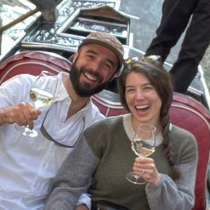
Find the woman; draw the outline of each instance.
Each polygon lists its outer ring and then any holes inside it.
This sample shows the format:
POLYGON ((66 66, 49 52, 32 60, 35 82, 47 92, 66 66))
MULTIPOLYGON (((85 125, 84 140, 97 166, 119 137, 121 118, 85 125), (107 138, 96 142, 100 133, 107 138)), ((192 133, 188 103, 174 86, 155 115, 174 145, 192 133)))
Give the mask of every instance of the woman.
MULTIPOLYGON (((173 90, 169 75, 158 60, 153 56, 141 58, 139 61, 132 59, 128 60, 126 66, 119 79, 118 83, 120 98, 123 105, 129 113, 121 116, 111 117, 96 123, 84 132, 74 151, 70 155, 63 165, 57 177, 53 180, 51 188, 51 193, 46 205, 46 210, 55 210, 53 209, 66 210, 73 209, 80 194, 86 190, 88 181, 92 180, 87 192, 91 195, 92 203, 92 209, 109 209, 105 205, 114 205, 115 209, 148 210, 188 210, 192 209, 194 202, 194 191, 197 160, 197 148, 194 136, 187 131, 170 124, 169 117, 169 111, 172 100, 173 90), (131 142, 140 123, 149 123, 156 127, 156 147, 155 152, 149 157, 136 157, 131 148, 131 142), (142 185, 136 185, 127 181, 125 175, 132 170, 145 180, 146 184, 142 185)), ((87 209, 84 204, 76 209, 87 209)))

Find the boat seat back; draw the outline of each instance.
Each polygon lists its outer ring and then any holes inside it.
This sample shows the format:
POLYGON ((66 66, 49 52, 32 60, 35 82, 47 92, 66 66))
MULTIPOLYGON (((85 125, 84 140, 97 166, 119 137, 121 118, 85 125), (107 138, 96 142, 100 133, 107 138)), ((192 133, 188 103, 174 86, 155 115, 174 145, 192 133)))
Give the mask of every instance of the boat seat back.
POLYGON ((194 99, 184 95, 178 93, 174 93, 173 102, 170 111, 170 118, 172 123, 189 131, 196 137, 198 148, 198 160, 196 180, 195 195, 195 205, 193 210, 206 210, 206 194, 207 184, 208 172, 209 162, 210 140, 210 115, 206 108, 194 99))
MULTIPOLYGON (((172 124, 176 125, 185 129, 189 131, 196 137, 198 148, 198 160, 196 180, 195 191, 195 204, 193 210, 206 210, 206 197, 207 177, 209 161, 210 139, 210 115, 206 108, 198 102, 192 98, 188 96, 178 93, 174 93, 173 100, 170 110, 170 120, 172 124)), ((102 91, 102 92, 92 97, 93 101, 97 106, 101 112, 107 117, 127 113, 127 112, 121 105, 117 94, 111 93, 107 91, 102 91)))
POLYGON ((68 60, 54 53, 45 52, 39 51, 25 51, 23 52, 22 52, 12 56, 0 64, 0 84, 10 78, 16 75, 21 74, 25 74, 39 75, 40 71, 46 70, 52 73, 56 74, 62 71, 69 72, 69 71, 71 67, 71 62, 68 60))

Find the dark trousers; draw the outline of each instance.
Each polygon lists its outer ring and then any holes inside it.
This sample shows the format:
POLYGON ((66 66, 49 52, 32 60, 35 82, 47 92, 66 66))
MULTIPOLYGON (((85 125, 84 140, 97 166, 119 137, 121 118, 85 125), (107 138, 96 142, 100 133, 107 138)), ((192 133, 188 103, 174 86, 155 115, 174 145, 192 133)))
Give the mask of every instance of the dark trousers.
POLYGON ((161 56, 163 61, 165 61, 171 49, 177 42, 182 34, 189 23, 178 57, 171 70, 170 71, 174 80, 174 91, 184 93, 186 92, 188 87, 197 73, 197 67, 203 56, 210 42, 210 0, 165 0, 163 4, 162 11, 162 18, 159 26, 156 32, 156 37, 152 41, 150 45, 146 51, 146 55, 150 55, 152 54, 161 56))

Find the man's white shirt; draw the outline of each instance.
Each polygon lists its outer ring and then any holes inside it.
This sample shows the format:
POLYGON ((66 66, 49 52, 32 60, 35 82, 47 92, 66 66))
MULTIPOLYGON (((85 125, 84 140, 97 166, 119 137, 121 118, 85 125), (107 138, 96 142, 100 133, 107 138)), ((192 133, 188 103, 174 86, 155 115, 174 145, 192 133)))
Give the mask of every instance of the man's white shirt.
MULTIPOLYGON (((82 110, 67 119, 67 115, 71 102, 71 100, 62 82, 63 78, 70 76, 66 73, 61 73, 58 75, 59 81, 54 102, 51 107, 41 107, 42 113, 35 122, 35 129, 40 134, 34 138, 24 136, 15 128, 16 124, 5 124, 0 127, 0 210, 39 210, 43 209, 44 204, 50 181, 56 174, 62 163, 72 149, 73 148, 62 147, 57 145, 52 141, 48 140, 40 131, 42 125, 54 140, 62 144, 70 145, 70 146, 75 144, 80 134, 94 122, 104 118, 100 113, 97 107, 93 104, 91 100, 88 103, 82 110)), ((30 101, 29 90, 35 78, 33 75, 19 75, 0 85, 0 109, 11 106, 24 101, 30 101)), ((79 202, 87 203, 89 199, 84 193, 79 202)), ((50 80, 41 85, 49 84, 50 80)))

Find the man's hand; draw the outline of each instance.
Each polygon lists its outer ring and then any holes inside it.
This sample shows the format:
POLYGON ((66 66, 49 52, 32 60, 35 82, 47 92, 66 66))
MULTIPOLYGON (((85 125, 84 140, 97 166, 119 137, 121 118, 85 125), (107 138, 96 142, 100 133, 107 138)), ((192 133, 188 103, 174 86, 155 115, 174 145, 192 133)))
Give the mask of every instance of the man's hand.
POLYGON ((28 125, 30 129, 33 129, 34 125, 33 120, 36 120, 38 116, 39 115, 41 114, 41 110, 35 109, 31 103, 27 102, 22 102, 18 104, 10 107, 4 108, 0 110, 0 125, 2 125, 6 123, 11 124, 15 123, 21 126, 26 126, 28 125))

